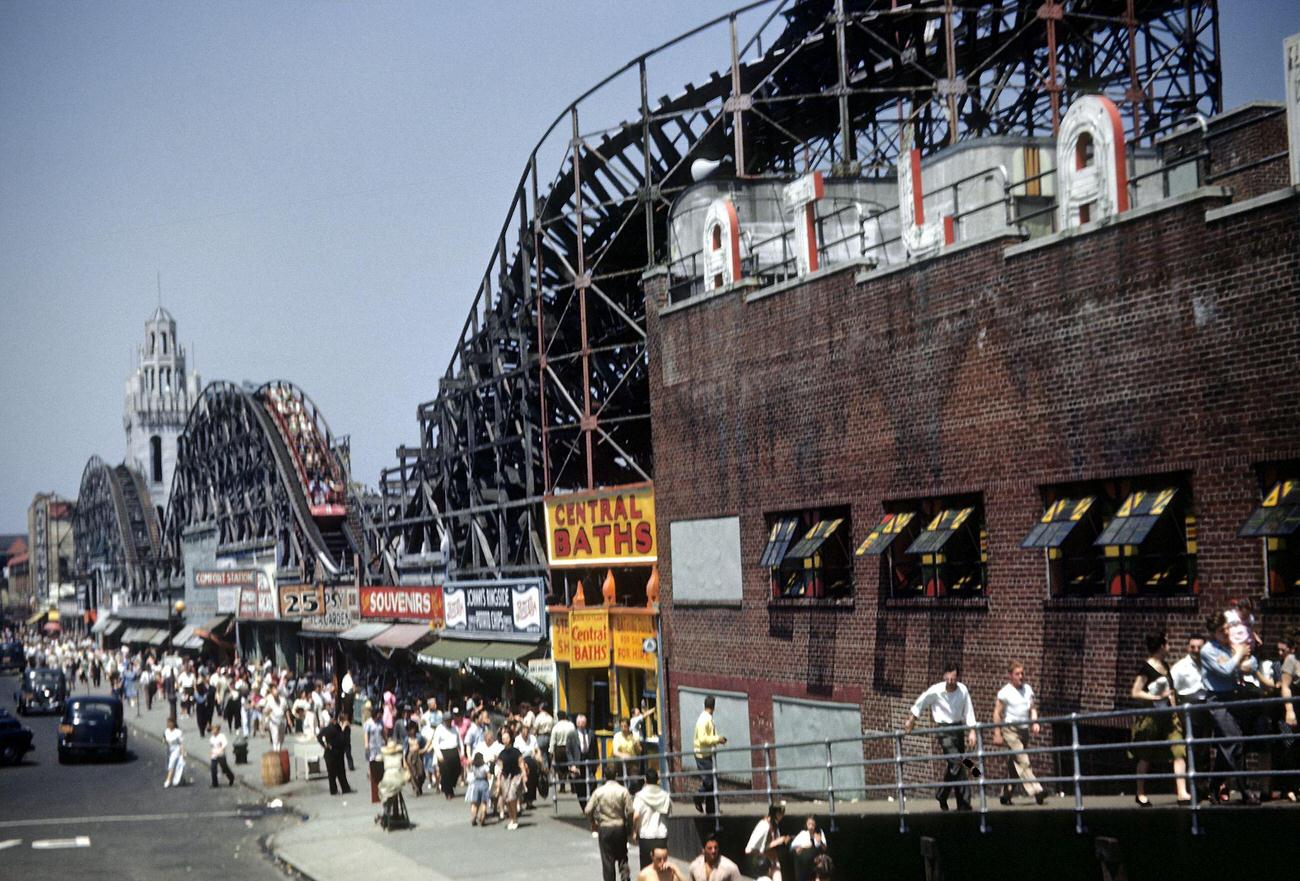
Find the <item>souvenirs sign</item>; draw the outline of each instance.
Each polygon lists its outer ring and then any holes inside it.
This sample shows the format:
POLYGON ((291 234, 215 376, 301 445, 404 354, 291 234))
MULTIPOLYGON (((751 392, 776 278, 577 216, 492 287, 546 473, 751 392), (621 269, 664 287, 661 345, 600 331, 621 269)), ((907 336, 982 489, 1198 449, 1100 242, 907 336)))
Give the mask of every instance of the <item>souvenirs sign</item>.
POLYGON ((652 484, 647 483, 614 488, 597 492, 548 497, 544 500, 546 516, 548 557, 552 568, 650 564, 657 561, 654 491, 652 484))
POLYGON ((508 639, 536 642, 544 636, 543 580, 535 578, 515 580, 450 582, 443 586, 445 605, 445 636, 492 639, 508 639))
POLYGON ((444 624, 444 599, 443 588, 438 586, 364 586, 359 589, 360 617, 365 618, 427 623, 435 630, 444 624))

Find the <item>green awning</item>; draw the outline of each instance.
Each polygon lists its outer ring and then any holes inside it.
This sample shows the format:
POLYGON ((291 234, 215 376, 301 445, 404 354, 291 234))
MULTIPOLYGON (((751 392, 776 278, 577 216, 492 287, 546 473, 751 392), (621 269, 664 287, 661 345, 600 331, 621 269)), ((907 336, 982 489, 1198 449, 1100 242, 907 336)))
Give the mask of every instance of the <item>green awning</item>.
POLYGON ((420 651, 420 656, 435 661, 461 662, 477 660, 490 660, 517 661, 537 651, 537 644, 506 641, 484 641, 447 639, 443 638, 420 651))

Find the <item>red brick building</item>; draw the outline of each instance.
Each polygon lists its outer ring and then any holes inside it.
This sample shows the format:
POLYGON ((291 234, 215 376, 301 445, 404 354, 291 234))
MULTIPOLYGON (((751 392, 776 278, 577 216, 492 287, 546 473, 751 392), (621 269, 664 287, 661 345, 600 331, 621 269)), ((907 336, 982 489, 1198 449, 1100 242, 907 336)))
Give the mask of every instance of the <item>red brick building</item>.
POLYGON ((670 304, 668 271, 646 274, 661 578, 674 749, 685 747, 703 693, 717 692, 731 701, 720 726, 734 743, 774 741, 900 726, 915 696, 938 678, 944 660, 958 659, 984 721, 1011 660, 1023 660, 1046 713, 1124 707, 1150 631, 1165 630, 1173 652, 1231 597, 1254 597, 1267 639, 1300 623, 1297 552, 1283 541, 1237 535, 1277 481, 1300 478, 1300 195, 1286 184, 1285 125, 1276 110, 1253 105, 1167 144, 1165 161, 1206 150, 1195 188, 1101 222, 1028 240, 1011 228, 943 249, 935 257, 882 268, 850 263, 784 285, 738 285, 670 304), (1029 549, 1021 545, 1055 505, 1055 513, 1029 549), (820 524, 805 555, 793 553, 820 524))

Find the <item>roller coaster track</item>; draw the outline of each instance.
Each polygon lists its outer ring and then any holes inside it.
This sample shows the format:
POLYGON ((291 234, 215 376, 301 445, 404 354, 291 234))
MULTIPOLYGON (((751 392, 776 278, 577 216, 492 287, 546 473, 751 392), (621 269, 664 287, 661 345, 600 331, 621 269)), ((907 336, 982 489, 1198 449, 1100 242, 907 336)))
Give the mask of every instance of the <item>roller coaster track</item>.
MULTIPOLYGON (((183 536, 194 527, 215 530, 218 553, 262 555, 275 550, 277 570, 290 579, 340 581, 351 569, 354 555, 365 555, 364 536, 358 536, 343 510, 323 518, 314 513, 302 457, 290 448, 283 421, 275 416, 277 401, 288 400, 305 420, 324 460, 322 469, 346 488, 348 472, 332 448, 332 435, 320 412, 300 388, 281 380, 254 388, 216 381, 206 386, 190 413, 178 446, 177 462, 164 530, 163 553, 166 579, 173 583, 183 575, 183 536)), ((349 496, 341 509, 356 504, 349 496)))
POLYGON ((840 176, 880 175, 893 170, 905 125, 913 128, 915 145, 927 155, 964 140, 1001 134, 1050 135, 1075 94, 1107 93, 1124 109, 1130 139, 1147 143, 1177 119, 1222 109, 1216 6, 1213 0, 1086 0, 1013 3, 774 0, 743 6, 635 58, 570 103, 531 150, 437 397, 419 407, 420 443, 398 449, 398 463, 381 474, 382 514, 370 525, 383 569, 390 573, 394 559, 447 547, 452 569, 467 577, 545 572, 540 501, 545 494, 642 481, 653 477, 642 273, 670 256, 665 226, 673 198, 692 183, 691 164, 698 158, 722 161, 718 175, 790 177, 814 168, 840 176), (651 100, 664 74, 674 83, 683 53, 705 43, 732 47, 710 77, 651 100), (625 99, 635 115, 613 124, 592 123, 603 106, 625 99))
POLYGON ((83 473, 73 524, 75 540, 76 577, 81 582, 93 587, 96 595, 88 598, 92 605, 105 602, 112 591, 122 591, 129 600, 141 600, 148 593, 149 575, 159 558, 161 534, 156 514, 151 504, 142 476, 126 465, 109 466, 95 455, 88 461, 83 473))

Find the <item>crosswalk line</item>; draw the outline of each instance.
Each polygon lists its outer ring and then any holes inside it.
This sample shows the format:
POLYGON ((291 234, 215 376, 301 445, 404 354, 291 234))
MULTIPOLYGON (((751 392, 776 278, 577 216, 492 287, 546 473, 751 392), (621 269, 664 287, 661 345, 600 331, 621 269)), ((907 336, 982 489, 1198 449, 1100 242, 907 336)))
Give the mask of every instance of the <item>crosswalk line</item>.
POLYGON ((76 836, 78 837, 67 839, 53 839, 32 841, 32 849, 51 849, 82 848, 91 846, 91 839, 87 836, 76 836))

